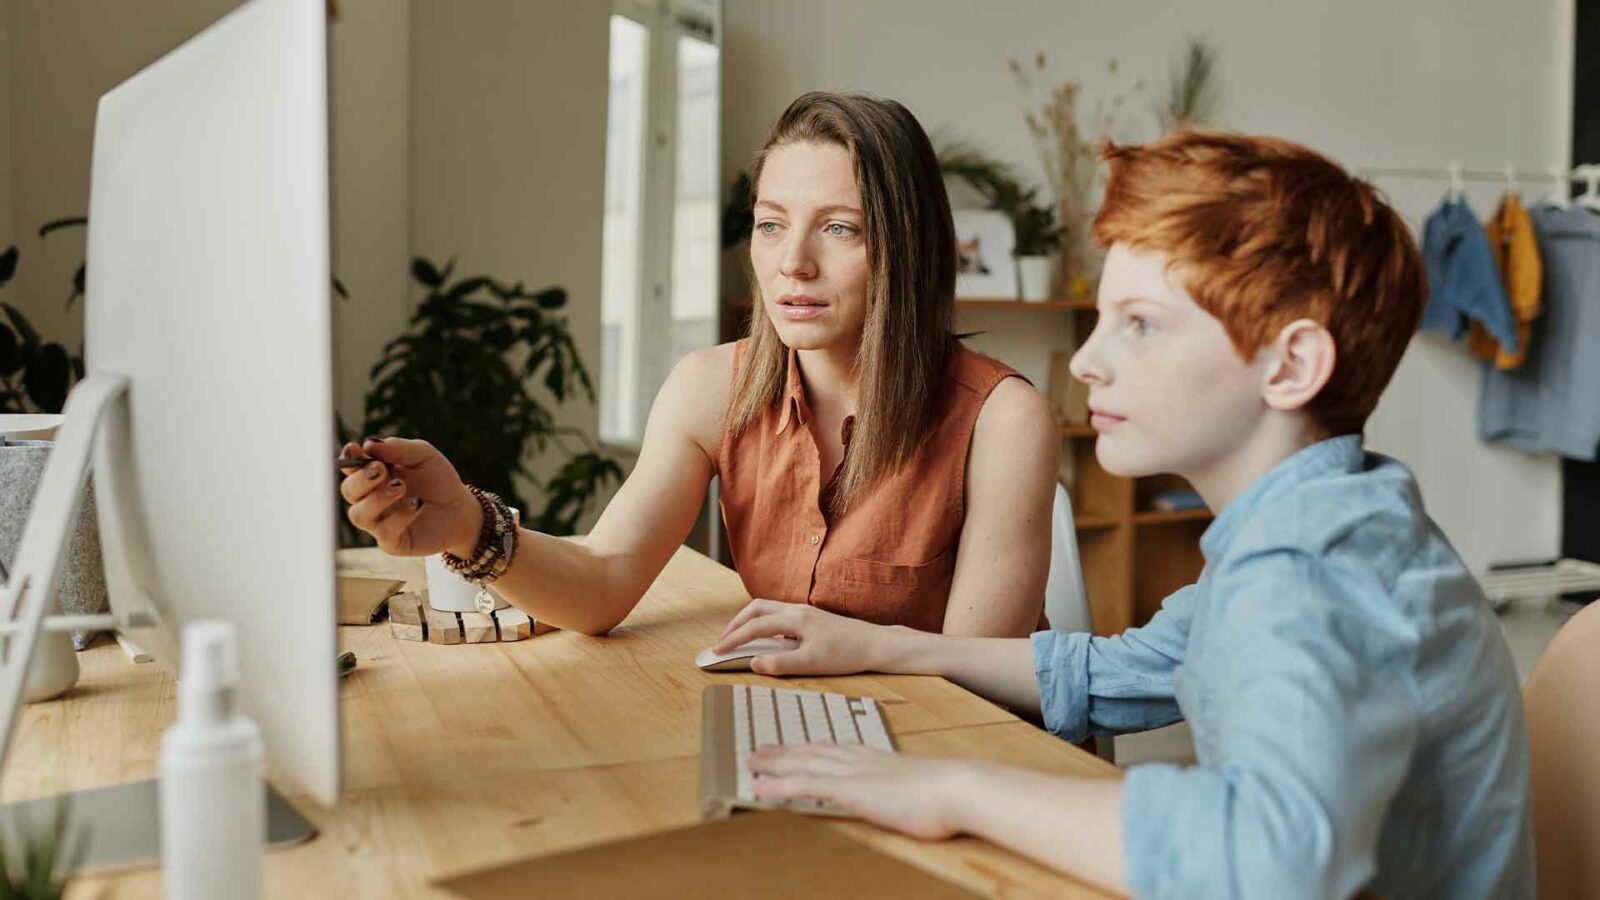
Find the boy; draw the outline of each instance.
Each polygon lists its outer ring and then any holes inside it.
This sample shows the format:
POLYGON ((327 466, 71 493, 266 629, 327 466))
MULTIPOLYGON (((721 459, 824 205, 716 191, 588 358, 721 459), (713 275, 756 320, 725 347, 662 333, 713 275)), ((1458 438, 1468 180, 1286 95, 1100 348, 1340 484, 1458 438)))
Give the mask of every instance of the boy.
POLYGON ((1121 782, 1053 776, 985 763, 895 756, 839 747, 767 748, 751 759, 766 796, 821 796, 866 819, 925 838, 972 832, 1100 885, 1142 896, 1349 897, 1365 889, 1386 896, 1532 896, 1533 875, 1525 733, 1517 681, 1499 628, 1474 580, 1425 511, 1410 472, 1394 460, 1362 451, 1361 432, 1418 324, 1427 289, 1419 254, 1401 219, 1365 185, 1307 148, 1274 139, 1182 131, 1147 145, 1107 149, 1110 174, 1094 237, 1109 249, 1100 287, 1098 325, 1073 360, 1073 375, 1088 383, 1099 461, 1124 477, 1173 472, 1186 478, 1218 514, 1201 541, 1207 567, 1197 582, 1172 594, 1149 624, 1110 638, 1042 631, 1025 640, 953 638, 850 621, 810 608, 755 601, 730 623, 718 649, 776 633, 800 638, 797 649, 757 658, 755 670, 769 675, 866 671, 941 674, 1016 710, 1041 715, 1048 729, 1069 741, 1190 721, 1199 764, 1137 766, 1121 782))

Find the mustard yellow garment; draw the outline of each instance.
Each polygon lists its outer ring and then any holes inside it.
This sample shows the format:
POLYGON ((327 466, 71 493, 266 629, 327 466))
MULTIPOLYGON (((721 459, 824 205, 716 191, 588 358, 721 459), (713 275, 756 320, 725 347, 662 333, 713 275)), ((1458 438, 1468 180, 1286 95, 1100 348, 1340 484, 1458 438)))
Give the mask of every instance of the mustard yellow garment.
POLYGON ((1479 358, 1494 360, 1497 369, 1508 370, 1520 367, 1526 357, 1531 324, 1541 313, 1542 266, 1532 221, 1516 195, 1509 193, 1503 196, 1497 210, 1484 227, 1491 253, 1500 272, 1516 325, 1518 346, 1515 353, 1508 353, 1480 323, 1472 321, 1468 349, 1479 358))

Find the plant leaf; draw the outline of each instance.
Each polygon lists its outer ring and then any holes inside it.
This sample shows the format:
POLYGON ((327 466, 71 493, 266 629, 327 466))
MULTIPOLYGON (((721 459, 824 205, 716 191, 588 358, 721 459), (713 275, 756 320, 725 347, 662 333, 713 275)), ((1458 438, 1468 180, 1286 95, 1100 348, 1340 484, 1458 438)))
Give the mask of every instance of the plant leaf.
POLYGON ((28 320, 13 305, 0 303, 0 308, 4 309, 21 339, 24 356, 36 351, 42 342, 40 336, 28 320))
POLYGON ((432 288, 439 288, 443 282, 443 277, 431 262, 421 257, 415 257, 412 264, 412 275, 417 282, 432 288))
POLYGON ((10 327, 0 323, 0 376, 10 376, 15 374, 22 366, 23 361, 17 337, 10 327))
POLYGON ((64 405, 71 383, 71 363, 66 350, 61 344, 52 342, 42 346, 39 355, 29 366, 23 377, 23 385, 31 401, 42 411, 48 413, 59 413, 64 405))
POLYGON ((14 244, 0 254, 0 285, 6 284, 14 277, 19 254, 18 248, 14 244))
POLYGON ((38 236, 42 238, 47 236, 51 233, 62 228, 87 225, 88 221, 87 217, 69 217, 51 221, 41 225, 38 231, 38 236))

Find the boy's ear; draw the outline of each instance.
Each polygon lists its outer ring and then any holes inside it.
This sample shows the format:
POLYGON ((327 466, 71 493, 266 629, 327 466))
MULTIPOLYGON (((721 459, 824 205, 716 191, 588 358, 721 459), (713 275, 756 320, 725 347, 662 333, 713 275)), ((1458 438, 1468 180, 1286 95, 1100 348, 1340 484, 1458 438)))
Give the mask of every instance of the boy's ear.
POLYGON ((1308 319, 1301 319, 1290 323, 1281 330, 1272 345, 1273 360, 1266 370, 1263 397, 1269 407, 1282 411, 1292 411, 1306 408, 1331 378, 1337 359, 1337 346, 1331 334, 1323 325, 1308 319))

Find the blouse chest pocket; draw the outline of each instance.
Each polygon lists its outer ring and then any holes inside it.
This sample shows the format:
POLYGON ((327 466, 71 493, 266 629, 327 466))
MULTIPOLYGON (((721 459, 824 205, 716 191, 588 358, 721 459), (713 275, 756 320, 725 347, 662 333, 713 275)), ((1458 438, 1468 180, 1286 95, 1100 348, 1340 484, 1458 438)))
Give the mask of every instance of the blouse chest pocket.
POLYGON ((913 565, 889 563, 862 557, 848 557, 837 560, 830 578, 831 587, 826 598, 819 598, 818 606, 880 624, 903 624, 926 630, 941 631, 954 565, 955 551, 948 547, 944 552, 925 562, 913 565))

